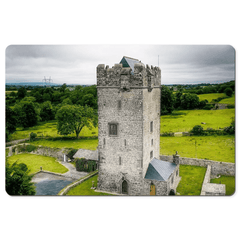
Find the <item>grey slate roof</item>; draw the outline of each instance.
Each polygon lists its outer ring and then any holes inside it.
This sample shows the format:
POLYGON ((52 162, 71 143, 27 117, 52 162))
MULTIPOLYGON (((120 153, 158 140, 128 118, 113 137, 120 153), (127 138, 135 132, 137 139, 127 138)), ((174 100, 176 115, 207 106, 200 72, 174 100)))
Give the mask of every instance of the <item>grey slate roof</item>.
POLYGON ((132 58, 124 56, 120 62, 123 66, 124 67, 129 67, 133 70, 131 72, 133 75, 134 69, 134 65, 135 63, 139 63, 141 62, 137 59, 132 58))
POLYGON ((162 181, 167 181, 168 179, 175 169, 177 165, 174 163, 172 163, 161 160, 154 158, 153 158, 149 164, 145 177, 145 179, 148 179, 162 181))
POLYGON ((74 158, 85 158, 85 159, 98 161, 98 150, 92 151, 93 150, 79 149, 75 154, 73 157, 74 158))

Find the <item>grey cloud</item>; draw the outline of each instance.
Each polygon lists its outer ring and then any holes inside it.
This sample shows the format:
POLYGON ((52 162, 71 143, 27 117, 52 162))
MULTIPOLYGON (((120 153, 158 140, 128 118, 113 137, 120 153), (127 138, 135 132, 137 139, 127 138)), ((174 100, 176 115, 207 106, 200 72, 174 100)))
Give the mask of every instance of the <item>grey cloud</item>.
POLYGON ((24 80, 39 81, 45 76, 51 76, 57 82, 61 83, 96 84, 96 66, 100 63, 111 66, 119 62, 124 55, 136 58, 140 60, 145 64, 157 66, 159 57, 159 65, 162 71, 162 81, 164 84, 176 82, 180 83, 198 81, 228 81, 234 79, 235 62, 235 51, 231 46, 225 45, 199 45, 178 45, 85 45, 11 45, 6 50, 6 80, 11 81, 24 80))

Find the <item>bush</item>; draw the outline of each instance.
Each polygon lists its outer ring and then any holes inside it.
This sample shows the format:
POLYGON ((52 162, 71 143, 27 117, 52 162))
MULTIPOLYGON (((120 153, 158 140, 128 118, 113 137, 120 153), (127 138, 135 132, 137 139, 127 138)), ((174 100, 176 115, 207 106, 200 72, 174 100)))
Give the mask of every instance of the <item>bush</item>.
POLYGON ((212 109, 214 105, 210 104, 205 104, 207 105, 202 108, 205 110, 211 110, 212 109))
POLYGON ((97 165, 96 161, 88 160, 87 160, 84 158, 79 158, 81 159, 76 159, 76 170, 78 171, 91 172, 96 170, 97 169, 97 165))
POLYGON ((34 140, 37 136, 37 134, 32 132, 30 134, 30 141, 34 141, 34 140))
POLYGON ((78 150, 79 149, 72 149, 67 153, 67 157, 71 159, 73 159, 73 157, 78 150))
POLYGON ((229 87, 225 89, 224 92, 227 96, 231 97, 233 93, 233 90, 229 87))
POLYGON ((227 107, 229 109, 235 108, 235 104, 228 104, 227 107))
POLYGON ((194 135, 198 135, 196 136, 200 135, 204 135, 204 131, 202 126, 198 125, 196 125, 196 127, 195 125, 191 131, 190 132, 194 135))

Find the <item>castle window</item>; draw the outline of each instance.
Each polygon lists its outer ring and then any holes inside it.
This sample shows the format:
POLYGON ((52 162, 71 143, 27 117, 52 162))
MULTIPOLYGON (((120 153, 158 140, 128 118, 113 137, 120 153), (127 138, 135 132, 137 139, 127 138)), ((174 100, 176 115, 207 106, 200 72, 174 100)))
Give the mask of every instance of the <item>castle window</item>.
POLYGON ((176 172, 176 177, 178 174, 178 169, 176 172))
POLYGON ((126 139, 124 139, 124 145, 126 148, 126 139))
POLYGON ((151 139, 151 146, 153 146, 153 139, 151 139))
POLYGON ((118 110, 121 110, 121 100, 118 100, 118 110))
POLYGON ((175 177, 172 177, 171 182, 173 185, 174 178, 175 177))
POLYGON ((150 124, 150 132, 153 132, 153 121, 151 121, 150 124))
POLYGON ((103 144, 105 145, 106 144, 105 137, 103 140, 103 144))
POLYGON ((122 164, 121 159, 121 157, 119 157, 119 165, 121 165, 122 164))
POLYGON ((118 134, 118 124, 116 123, 109 123, 109 136, 117 136, 118 134))
POLYGON ((151 151, 150 154, 150 159, 154 158, 153 157, 153 151, 151 151))

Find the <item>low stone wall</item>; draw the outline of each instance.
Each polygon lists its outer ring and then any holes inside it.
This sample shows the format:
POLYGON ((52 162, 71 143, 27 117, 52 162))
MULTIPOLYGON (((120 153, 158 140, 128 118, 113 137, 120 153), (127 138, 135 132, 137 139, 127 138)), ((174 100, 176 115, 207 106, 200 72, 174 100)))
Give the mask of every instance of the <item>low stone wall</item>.
MULTIPOLYGON (((209 164, 211 167, 211 174, 214 176, 218 175, 235 176, 235 163, 221 162, 210 160, 201 159, 191 158, 180 157, 180 165, 191 165, 196 166, 207 167, 209 164)), ((173 156, 160 155, 160 159, 165 161, 172 162, 173 162, 173 156)))
POLYGON ((57 158, 59 160, 63 161, 64 159, 64 154, 66 154, 66 149, 52 148, 48 147, 38 146, 38 148, 32 152, 34 154, 46 156, 57 158))

